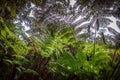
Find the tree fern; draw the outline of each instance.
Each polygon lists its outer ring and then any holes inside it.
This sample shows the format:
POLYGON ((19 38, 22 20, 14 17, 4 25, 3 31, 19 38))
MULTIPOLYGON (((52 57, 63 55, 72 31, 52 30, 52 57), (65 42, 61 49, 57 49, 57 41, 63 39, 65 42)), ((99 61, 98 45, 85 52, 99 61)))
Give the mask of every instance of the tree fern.
MULTIPOLYGON (((64 26, 59 27, 61 26, 59 26, 57 27, 56 28, 59 28, 55 30, 55 28, 54 29, 55 32, 53 34, 53 31, 49 31, 50 33, 51 34, 47 36, 49 37, 46 37, 44 42, 43 45, 42 49, 44 50, 43 53, 45 53, 49 55, 52 55, 53 54, 58 56, 59 54, 59 57, 65 47, 67 47, 67 45, 69 45, 73 46, 74 45, 76 40, 75 40, 74 36, 74 32, 71 28, 64 26)), ((48 26, 48 28, 51 27, 51 28, 55 26, 48 26)))

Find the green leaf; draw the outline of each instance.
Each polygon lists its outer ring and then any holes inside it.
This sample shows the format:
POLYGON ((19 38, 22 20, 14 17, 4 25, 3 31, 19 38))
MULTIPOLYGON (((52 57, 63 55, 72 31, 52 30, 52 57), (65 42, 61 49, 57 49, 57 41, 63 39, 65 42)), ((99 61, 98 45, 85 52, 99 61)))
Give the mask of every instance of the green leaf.
POLYGON ((11 60, 7 59, 3 59, 4 63, 8 64, 6 63, 8 63, 12 65, 13 65, 13 62, 11 60))
POLYGON ((39 75, 37 72, 31 69, 27 69, 22 72, 25 73, 36 75, 39 75))

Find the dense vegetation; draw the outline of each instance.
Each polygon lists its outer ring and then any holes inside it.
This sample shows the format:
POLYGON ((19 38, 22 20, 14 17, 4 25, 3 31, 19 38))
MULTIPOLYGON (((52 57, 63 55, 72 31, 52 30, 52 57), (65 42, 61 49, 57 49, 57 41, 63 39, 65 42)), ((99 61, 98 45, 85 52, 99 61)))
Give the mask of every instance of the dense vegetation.
POLYGON ((17 1, 9 0, 1 0, 0 5, 0 80, 120 80, 120 33, 112 28, 106 26, 112 22, 107 16, 113 16, 117 18, 117 25, 120 29, 119 21, 120 17, 118 14, 120 13, 120 1, 118 0, 76 0, 76 2, 72 8, 70 0, 15 0, 17 1), (112 34, 112 36, 106 35, 104 31, 101 31, 101 28, 109 30, 112 34), (79 15, 84 17, 76 22, 75 20, 79 15), (90 21, 82 26, 81 24, 86 21, 90 21), (29 26, 30 30, 25 30, 26 26, 29 26), (30 15, 31 12, 33 12, 32 17, 30 15), (78 33, 83 32, 83 35, 78 33), (77 7, 79 10, 75 11, 77 7), (86 29, 85 33, 82 31, 86 29), (99 33, 100 37, 97 36, 99 33))

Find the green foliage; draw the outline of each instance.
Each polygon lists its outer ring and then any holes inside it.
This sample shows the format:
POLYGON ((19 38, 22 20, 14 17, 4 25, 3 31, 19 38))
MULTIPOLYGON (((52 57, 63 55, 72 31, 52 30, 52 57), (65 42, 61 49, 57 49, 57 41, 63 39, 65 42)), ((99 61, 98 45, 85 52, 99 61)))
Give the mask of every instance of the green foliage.
MULTIPOLYGON (((25 43, 18 38, 13 32, 11 32, 2 19, 1 17, 0 22, 0 65, 1 63, 0 70, 1 70, 0 73, 1 74, 0 77, 1 80, 6 80, 6 76, 12 75, 18 71, 19 73, 21 69, 21 68, 25 67, 24 66, 29 64, 29 60, 24 57, 24 55, 28 52, 28 48, 25 43), (4 76, 3 74, 4 72, 4 76)), ((9 78, 11 79, 14 77, 9 78)))
POLYGON ((66 26, 55 26, 57 27, 53 26, 48 26, 49 35, 46 37, 44 43, 43 41, 42 50, 42 55, 47 57, 52 56, 56 55, 54 56, 60 56, 63 51, 67 46, 68 45, 74 46, 74 45, 76 41, 74 37, 74 33, 72 29, 66 26), (56 28, 53 28, 54 27, 56 28), (53 29, 55 30, 52 30, 53 29))
POLYGON ((84 80, 87 79, 91 80, 93 79, 98 80, 100 73, 101 70, 109 70, 107 71, 111 70, 111 69, 108 63, 112 60, 111 59, 107 52, 100 46, 97 46, 96 49, 96 53, 94 54, 92 54, 93 50, 92 52, 92 46, 90 44, 86 44, 82 46, 84 46, 84 49, 80 48, 79 48, 77 53, 76 56, 72 56, 72 54, 67 52, 64 52, 64 53, 61 57, 54 61, 53 61, 50 63, 51 67, 51 71, 56 72, 54 73, 59 73, 64 76, 68 76, 67 77, 72 75, 76 75, 82 79, 84 80), (88 48, 89 47, 91 48, 88 48))
MULTIPOLYGON (((96 27, 98 31, 101 26, 107 26, 112 21, 104 17, 107 15, 112 15, 116 17, 116 18, 120 18, 119 13, 120 13, 120 9, 118 5, 120 4, 118 0, 109 1, 109 0, 103 1, 105 0, 76 0, 77 5, 70 7, 70 0, 1 0, 0 3, 0 80, 120 80, 119 73, 120 75, 120 57, 119 52, 120 54, 119 45, 119 34, 115 30, 109 29, 109 31, 118 35, 115 35, 114 41, 116 45, 116 49, 107 49, 103 46, 95 45, 91 43, 78 42, 75 38, 74 31, 69 27, 65 25, 61 25, 62 21, 69 24, 75 24, 75 26, 79 26, 84 22, 90 19, 92 20, 90 22, 85 24, 80 27, 75 28, 76 32, 83 29, 88 29, 89 33, 92 28, 96 27), (26 43, 28 43, 28 46, 21 40, 16 36, 20 36, 23 32, 17 32, 16 26, 11 22, 14 17, 19 13, 17 22, 23 22, 31 27, 30 32, 34 35, 28 38, 28 37, 22 35, 25 39, 26 43), (45 33, 42 26, 40 26, 43 20, 45 24, 48 23, 47 27, 41 25, 45 27, 45 33), (77 21, 73 21, 78 17, 82 15, 83 19, 77 21), (35 8, 32 8, 31 2, 36 3, 35 8), (34 18, 30 18, 30 13, 34 13, 34 18), (76 10, 75 10, 78 6, 79 2, 82 5, 76 10), (22 8, 26 5, 25 9, 22 8), (52 22, 54 24, 48 24, 52 22), (4 20, 3 22, 2 17, 4 20), (95 24, 95 26, 92 25, 95 24), (37 37, 36 35, 37 32, 37 37), (111 59, 112 56, 112 61, 111 59)), ((86 40, 83 38, 91 36, 90 34, 82 34, 80 37, 81 40, 86 40)), ((119 21, 116 21, 117 24, 119 28, 119 21)), ((103 41, 105 41, 105 37, 103 41)))
MULTIPOLYGON (((1 18, 0 21, 0 64, 3 66, 0 66, 0 79, 2 80, 6 80, 6 76, 10 76, 10 80, 14 80, 15 76, 21 76, 16 78, 21 80, 23 79, 38 80, 38 78, 45 80, 46 80, 45 75, 56 78, 59 80, 63 79, 66 80, 81 80, 79 79, 86 80, 109 80, 109 78, 112 80, 119 78, 117 74, 119 74, 119 54, 115 55, 112 54, 113 56, 113 60, 111 60, 110 54, 114 52, 114 49, 106 49, 106 47, 97 45, 98 44, 96 44, 95 48, 93 43, 87 43, 81 42, 75 39, 73 29, 70 28, 64 25, 62 26, 53 25, 49 25, 46 29, 47 33, 48 32, 47 36, 43 39, 34 36, 34 37, 30 36, 27 42, 29 43, 28 46, 22 41, 12 32, 10 30, 8 27, 1 18), (111 67, 110 63, 111 64, 113 65, 111 67), (111 53, 108 52, 111 51, 111 53), (27 77, 29 76, 30 78, 27 77)), ((117 54, 120 51, 116 51, 117 54)))
POLYGON ((24 42, 20 40, 17 36, 10 31, 4 22, 0 21, 0 36, 1 34, 0 39, 0 43, 2 48, 6 50, 6 54, 8 52, 13 52, 16 54, 26 54, 27 52, 27 47, 24 42), (14 51, 11 51, 12 49, 14 51), (9 51, 9 50, 10 50, 10 51, 9 51))
POLYGON ((23 71, 23 73, 27 73, 35 75, 37 75, 39 74, 35 71, 31 69, 27 69, 23 71))

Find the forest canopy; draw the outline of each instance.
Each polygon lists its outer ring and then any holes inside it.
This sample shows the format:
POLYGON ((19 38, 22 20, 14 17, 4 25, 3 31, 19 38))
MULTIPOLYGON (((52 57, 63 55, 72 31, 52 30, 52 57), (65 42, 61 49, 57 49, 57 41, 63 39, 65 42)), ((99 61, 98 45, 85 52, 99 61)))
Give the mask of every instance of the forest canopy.
POLYGON ((0 3, 0 80, 120 80, 120 22, 120 0, 1 0, 0 3), (115 22, 115 25, 110 25, 115 22))

